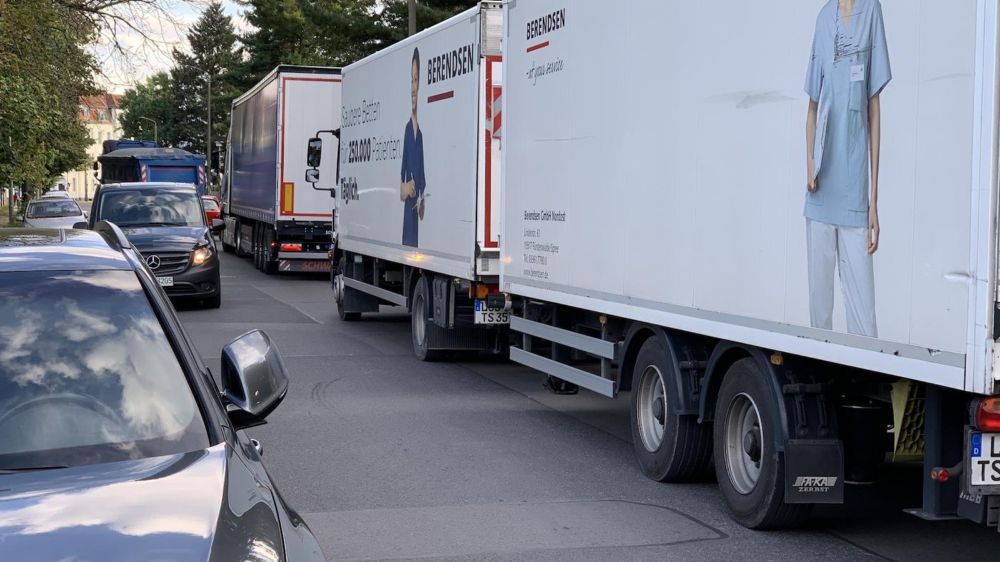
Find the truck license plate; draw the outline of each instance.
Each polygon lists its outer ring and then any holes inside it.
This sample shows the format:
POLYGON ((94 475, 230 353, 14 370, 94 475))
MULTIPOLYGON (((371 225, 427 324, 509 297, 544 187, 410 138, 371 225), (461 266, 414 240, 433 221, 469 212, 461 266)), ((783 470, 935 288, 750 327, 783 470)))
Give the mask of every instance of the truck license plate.
POLYGON ((969 444, 969 481, 971 486, 988 486, 995 487, 1000 486, 1000 434, 972 431, 968 432, 969 444))
POLYGON ((475 305, 474 324, 480 324, 493 325, 506 324, 510 324, 510 311, 497 308, 489 308, 483 300, 476 300, 475 305))
POLYGON ((158 282, 161 287, 171 287, 174 285, 174 281, 173 277, 157 277, 158 282))

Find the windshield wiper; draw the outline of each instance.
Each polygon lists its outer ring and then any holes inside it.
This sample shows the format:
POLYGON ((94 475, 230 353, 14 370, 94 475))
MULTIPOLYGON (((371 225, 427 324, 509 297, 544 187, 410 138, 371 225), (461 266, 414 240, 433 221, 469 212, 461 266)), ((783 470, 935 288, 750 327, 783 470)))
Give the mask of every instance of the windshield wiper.
POLYGON ((4 474, 24 472, 39 471, 69 468, 69 465, 52 465, 48 466, 40 466, 18 467, 0 467, 0 474, 4 474))

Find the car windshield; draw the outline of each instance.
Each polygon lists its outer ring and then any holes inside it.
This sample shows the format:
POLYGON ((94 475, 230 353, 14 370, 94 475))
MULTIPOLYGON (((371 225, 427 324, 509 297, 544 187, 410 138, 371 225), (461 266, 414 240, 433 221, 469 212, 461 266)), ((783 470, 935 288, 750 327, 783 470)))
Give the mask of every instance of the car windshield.
POLYGON ((181 366, 137 278, 133 271, 44 272, 0 273, 0 472, 45 467, 74 466, 167 455, 199 450, 209 447, 207 428, 181 366))
POLYGON ((203 199, 203 204, 206 211, 214 211, 219 210, 218 204, 212 199, 203 199))
POLYGON ((25 213, 26 218, 49 218, 78 216, 83 214, 75 201, 58 199, 32 201, 28 206, 25 213))
POLYGON ((104 193, 101 199, 99 220, 106 220, 123 227, 134 226, 167 225, 184 226, 201 226, 205 224, 198 201, 198 197, 194 192, 175 189, 143 189, 139 190, 115 190, 104 193))

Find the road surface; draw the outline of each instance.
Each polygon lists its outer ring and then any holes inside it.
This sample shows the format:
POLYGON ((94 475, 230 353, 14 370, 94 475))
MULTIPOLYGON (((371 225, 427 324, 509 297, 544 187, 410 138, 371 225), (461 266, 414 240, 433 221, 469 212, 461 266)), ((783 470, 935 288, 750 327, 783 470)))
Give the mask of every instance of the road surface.
POLYGON ((206 361, 217 375, 221 346, 248 329, 263 328, 280 346, 291 381, 287 398, 263 426, 250 431, 264 446, 267 467, 288 501, 301 512, 318 537, 329 559, 630 560, 774 560, 778 559, 879 560, 997 560, 1000 544, 997 531, 962 521, 929 523, 901 513, 918 502, 920 467, 894 467, 880 484, 848 489, 851 506, 818 509, 807 528, 790 532, 752 532, 732 523, 714 483, 676 485, 655 483, 642 476, 633 460, 628 434, 628 396, 611 401, 583 391, 577 396, 553 396, 542 388, 542 375, 507 362, 421 363, 412 356, 408 317, 391 309, 357 323, 340 322, 326 278, 296 276, 268 277, 254 270, 248 260, 223 255, 223 306, 217 310, 181 310, 181 318, 206 361))

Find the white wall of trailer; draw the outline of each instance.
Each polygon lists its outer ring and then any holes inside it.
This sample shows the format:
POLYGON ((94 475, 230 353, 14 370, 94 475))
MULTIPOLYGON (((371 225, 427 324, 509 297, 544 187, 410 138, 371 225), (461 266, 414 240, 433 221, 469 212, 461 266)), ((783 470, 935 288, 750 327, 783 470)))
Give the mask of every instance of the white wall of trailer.
MULTIPOLYGON (((329 192, 316 190, 303 179, 307 168, 306 157, 308 141, 319 130, 333 130, 339 128, 341 123, 341 78, 339 74, 289 73, 279 73, 279 148, 277 177, 278 201, 277 220, 330 221, 335 203, 329 192)), ((323 139, 328 146, 327 155, 322 161, 320 167, 320 187, 334 184, 336 180, 336 139, 326 134, 323 139)))
POLYGON ((712 3, 636 0, 614 6, 595 0, 540 0, 507 4, 504 53, 503 226, 503 288, 514 293, 951 387, 983 392, 991 389, 989 337, 995 288, 996 123, 996 0, 947 2, 881 0, 893 78, 881 95, 881 152, 878 206, 882 236, 874 259, 876 338, 847 333, 843 293, 837 280, 833 331, 811 327, 804 203, 806 192, 805 124, 808 98, 803 89, 818 13, 828 0, 775 0, 766 8, 743 2, 712 3), (533 28, 533 22, 564 9, 561 25, 533 28))
POLYGON ((473 278, 477 229, 477 200, 478 158, 482 133, 479 116, 482 76, 479 54, 480 19, 477 7, 344 68, 341 167, 337 206, 338 245, 345 250, 464 278, 473 278), (422 136, 426 184, 423 218, 418 221, 418 246, 403 245, 404 202, 400 198, 401 170, 406 126, 411 117, 411 63, 415 47, 419 50, 420 64, 417 119, 422 136), (450 70, 444 70, 443 58, 452 58, 450 70), (470 52, 473 56, 469 67, 465 58, 470 52))

